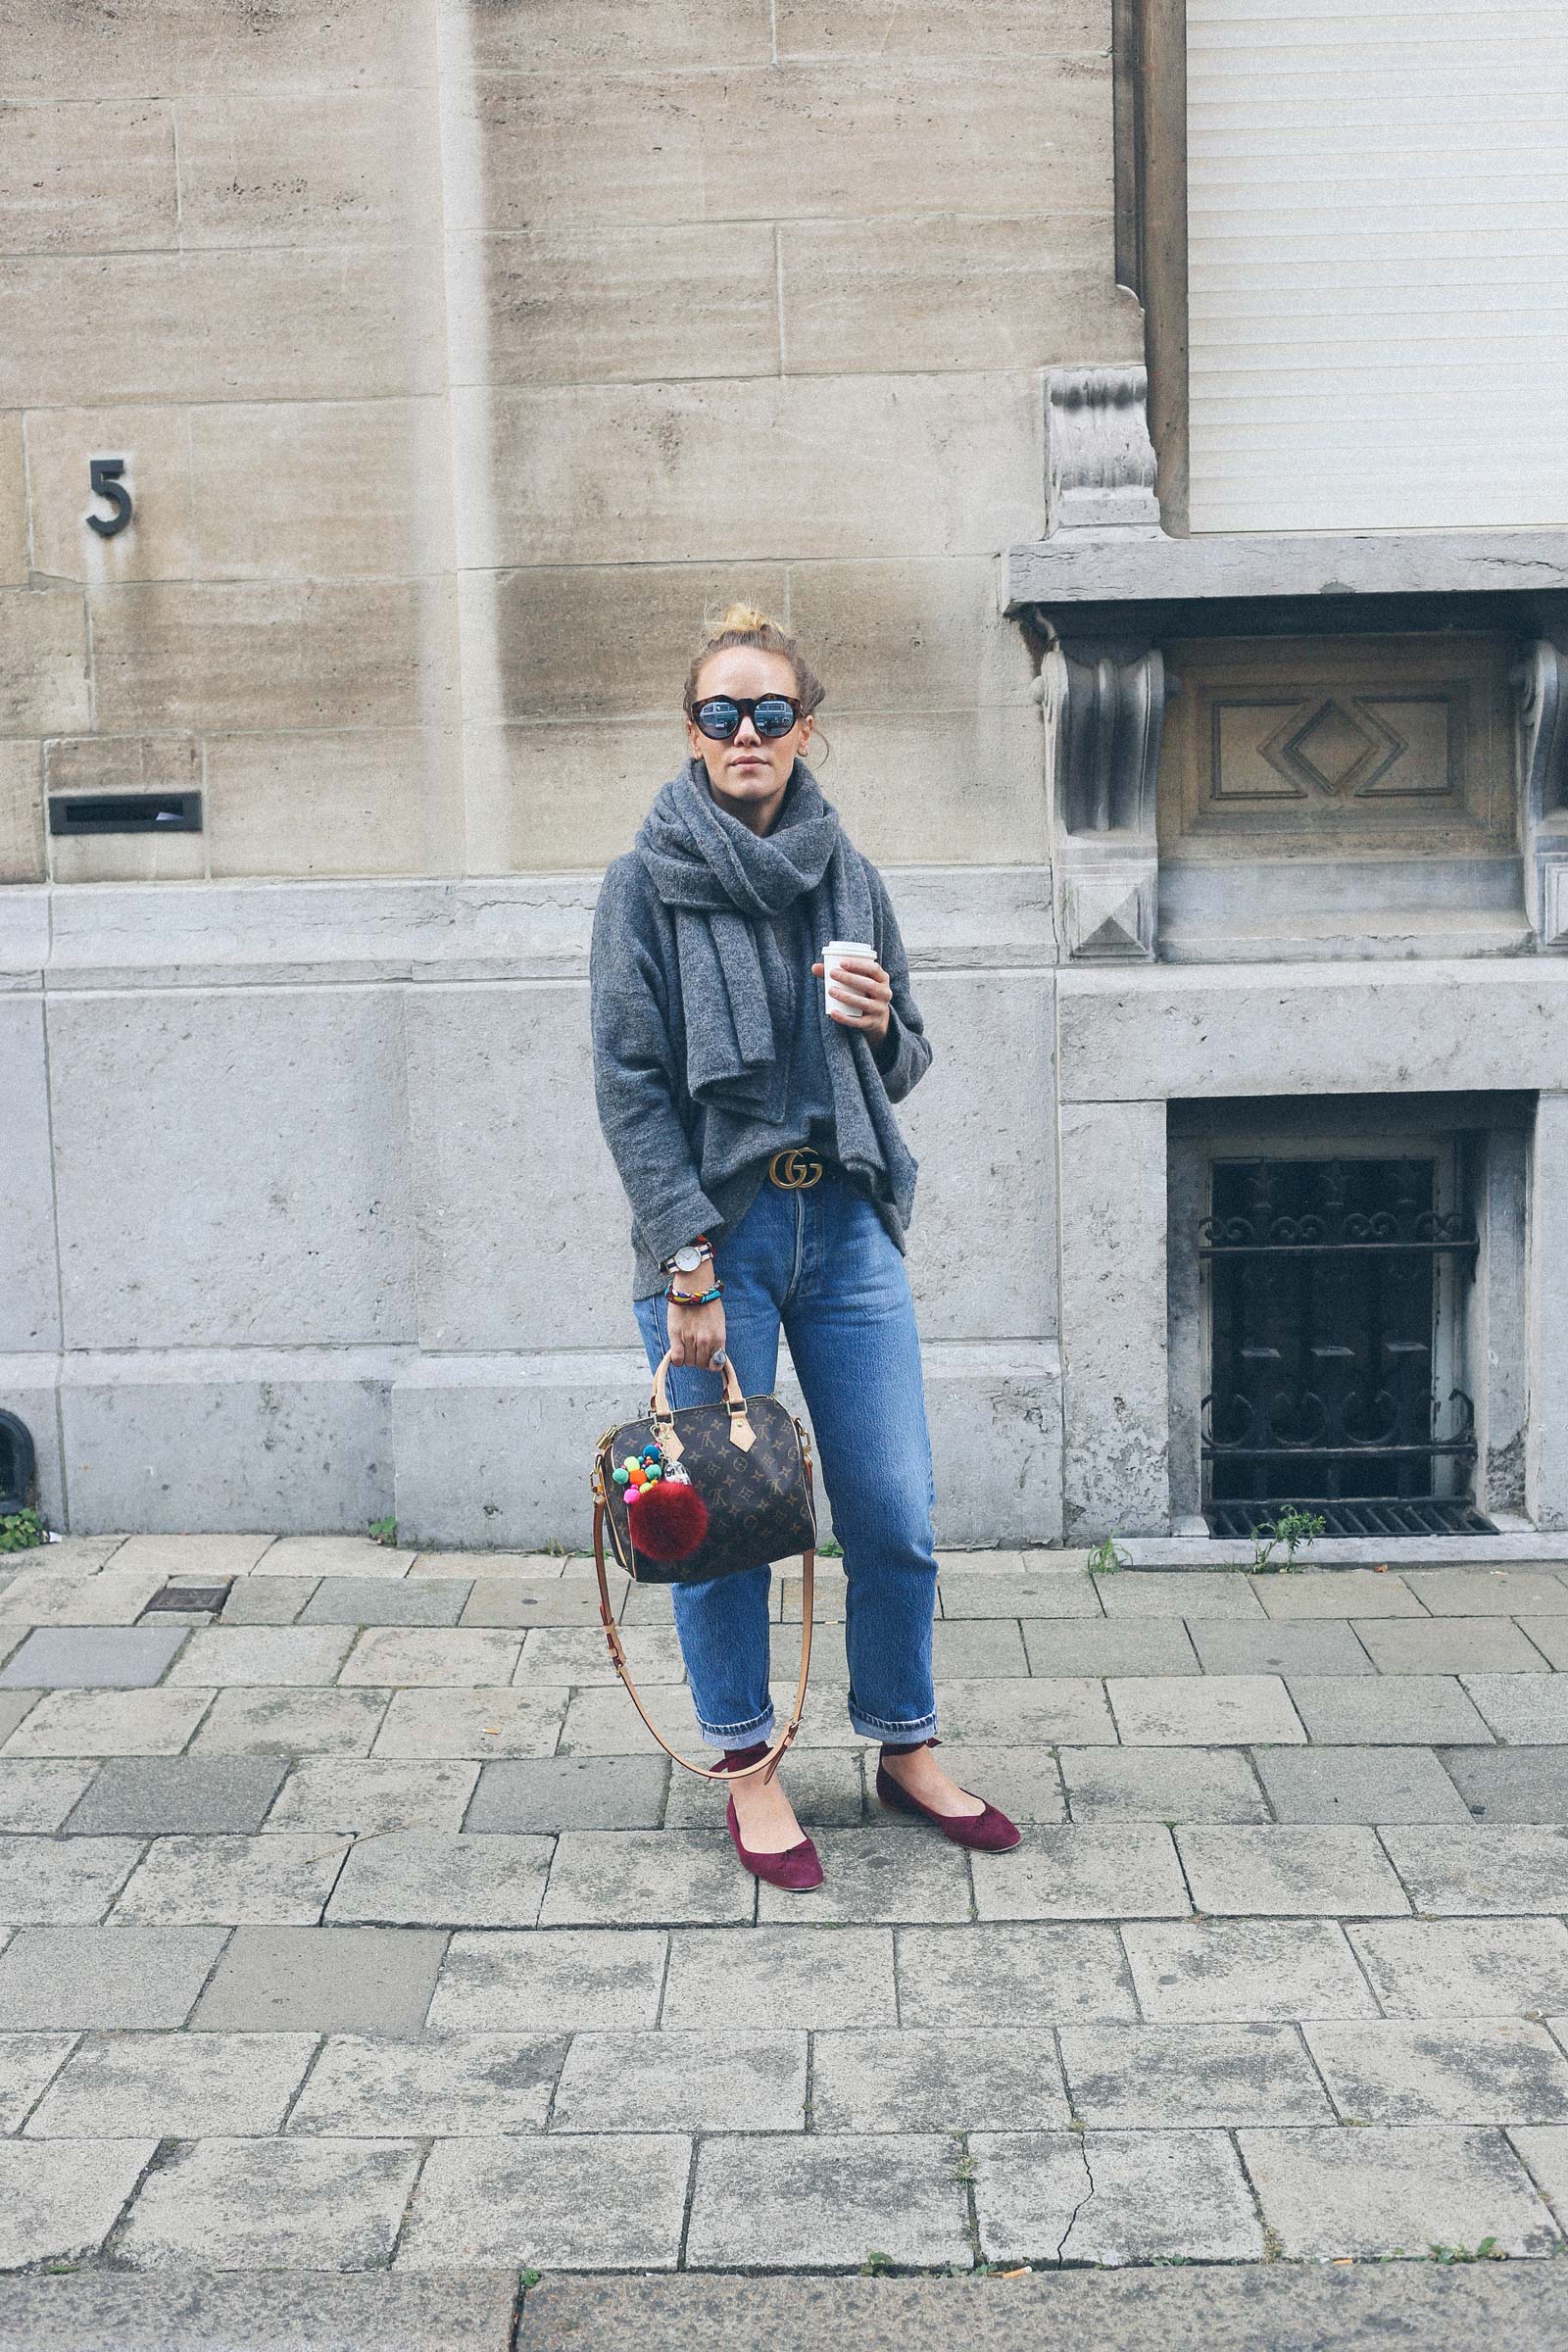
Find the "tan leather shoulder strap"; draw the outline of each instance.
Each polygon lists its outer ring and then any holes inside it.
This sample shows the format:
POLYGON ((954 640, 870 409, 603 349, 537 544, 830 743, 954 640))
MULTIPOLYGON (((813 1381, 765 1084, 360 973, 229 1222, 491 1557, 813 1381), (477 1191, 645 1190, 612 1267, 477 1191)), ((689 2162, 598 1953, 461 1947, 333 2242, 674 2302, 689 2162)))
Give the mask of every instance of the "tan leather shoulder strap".
MULTIPOLYGON (((800 1670, 790 1717, 784 1731, 762 1758, 735 1772, 693 1765, 663 1737, 644 1706, 626 1663, 624 1649, 609 1592, 603 1538, 606 1505, 596 1495, 593 1532, 601 1618, 612 1663, 638 1714, 659 1745, 683 1769, 708 1781, 731 1782, 760 1774, 764 1781, 771 1779, 799 1732, 807 1694, 812 1636, 814 1581, 814 1547, 803 1551, 802 1644, 800 1670)), ((808 1493, 811 1486, 811 1468, 808 1459, 806 1470, 808 1493)))

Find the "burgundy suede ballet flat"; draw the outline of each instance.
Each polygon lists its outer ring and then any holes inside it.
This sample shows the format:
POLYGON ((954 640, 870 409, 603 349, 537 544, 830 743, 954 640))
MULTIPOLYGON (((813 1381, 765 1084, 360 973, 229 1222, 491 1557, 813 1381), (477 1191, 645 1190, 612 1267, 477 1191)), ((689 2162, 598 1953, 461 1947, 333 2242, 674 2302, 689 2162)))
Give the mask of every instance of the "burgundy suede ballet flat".
MULTIPOLYGON (((732 1793, 726 1800, 726 1822, 736 1852, 744 1867, 764 1882, 791 1891, 808 1891, 822 1884, 825 1875, 814 1843, 808 1837, 779 1853, 757 1853, 747 1848, 742 1839, 732 1793)), ((721 1769, 732 1771, 759 1760, 766 1751, 766 1742, 760 1742, 749 1748, 724 1752, 721 1769)))
POLYGON ((999 1852, 1012 1848, 1021 1842, 1022 1833, 1010 1819, 988 1802, 977 1816, 953 1816, 941 1814, 914 1797, 894 1779, 879 1756, 875 1785, 878 1798, 888 1808, 924 1819, 939 1827, 950 1840, 978 1851, 999 1852))

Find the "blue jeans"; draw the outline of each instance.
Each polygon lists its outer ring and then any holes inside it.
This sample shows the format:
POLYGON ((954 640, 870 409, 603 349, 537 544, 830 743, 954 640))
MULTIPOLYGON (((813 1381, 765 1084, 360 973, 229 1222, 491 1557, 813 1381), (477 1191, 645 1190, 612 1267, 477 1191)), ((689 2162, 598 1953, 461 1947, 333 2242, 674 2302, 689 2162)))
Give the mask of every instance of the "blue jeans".
MULTIPOLYGON (((844 1556, 850 1721, 858 1735, 876 1740, 917 1741, 936 1732, 931 1641, 937 1574, 931 1514, 936 1493, 914 1311, 904 1259, 868 1199, 829 1163, 816 1185, 791 1192, 764 1181, 739 1223, 713 1245, 725 1310, 725 1348, 747 1396, 774 1390, 782 1326, 812 1426, 814 1466, 826 1488, 844 1556)), ((774 1718, 768 1690, 770 1565, 672 1588, 675 1622, 703 1740, 714 1747, 741 1747, 771 1736, 774 1718)), ((666 1390, 672 1407, 716 1400, 723 1395, 719 1371, 671 1366, 666 1390)), ((634 1302, 651 1368, 668 1348, 667 1301, 658 1294, 634 1302)))

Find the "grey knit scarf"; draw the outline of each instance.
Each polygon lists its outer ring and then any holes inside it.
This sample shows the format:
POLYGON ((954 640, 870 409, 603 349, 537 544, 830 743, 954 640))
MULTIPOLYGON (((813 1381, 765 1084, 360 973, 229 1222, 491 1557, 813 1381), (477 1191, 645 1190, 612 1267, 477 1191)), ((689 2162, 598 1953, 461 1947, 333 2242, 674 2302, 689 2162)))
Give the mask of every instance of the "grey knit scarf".
POLYGON ((722 1124, 787 1126, 790 1053, 802 986, 814 990, 832 1086, 839 1159, 908 1216, 917 1166, 899 1133, 867 1038, 827 1013, 819 979, 788 967, 767 918, 806 893, 814 955, 832 938, 874 940, 874 908, 865 866, 809 768, 797 759, 772 831, 760 837, 714 802, 702 760, 691 758, 659 793, 633 843, 661 900, 673 915, 686 1034, 688 1093, 722 1124))

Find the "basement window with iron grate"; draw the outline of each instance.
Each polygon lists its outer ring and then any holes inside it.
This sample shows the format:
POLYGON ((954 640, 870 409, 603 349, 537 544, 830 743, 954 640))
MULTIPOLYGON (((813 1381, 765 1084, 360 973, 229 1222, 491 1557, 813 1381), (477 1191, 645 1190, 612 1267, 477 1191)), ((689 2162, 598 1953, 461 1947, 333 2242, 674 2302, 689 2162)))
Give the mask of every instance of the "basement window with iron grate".
POLYGON ((1458 1286, 1472 1279, 1479 1248, 1473 1220, 1449 1201, 1451 1171, 1440 1156, 1214 1160, 1210 1213, 1200 1230, 1200 1257, 1207 1289, 1209 1376, 1201 1428, 1204 1518, 1214 1536, 1245 1537, 1288 1507, 1320 1514, 1332 1535, 1391 1536, 1494 1532, 1473 1500, 1477 1449, 1472 1403, 1453 1376, 1451 1348, 1458 1286))

